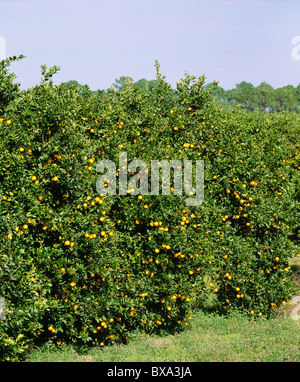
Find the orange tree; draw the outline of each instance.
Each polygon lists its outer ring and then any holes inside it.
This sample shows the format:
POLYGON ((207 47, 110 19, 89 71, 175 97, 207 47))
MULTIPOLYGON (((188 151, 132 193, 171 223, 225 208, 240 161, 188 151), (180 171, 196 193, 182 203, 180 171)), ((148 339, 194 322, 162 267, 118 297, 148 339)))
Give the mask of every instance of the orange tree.
MULTIPOLYGON (((275 307, 289 300, 294 292, 288 259, 299 251, 299 146, 297 142, 299 119, 295 114, 248 113, 238 107, 226 111, 219 108, 204 87, 205 77, 198 78, 186 74, 173 89, 161 74, 156 62, 157 86, 147 93, 129 84, 121 90, 98 91, 97 97, 87 89, 52 84, 52 77, 59 68, 42 68, 42 80, 39 85, 22 92, 8 80, 2 92, 14 96, 2 103, 0 126, 0 217, 0 294, 6 300, 6 318, 0 322, 0 348, 3 360, 18 360, 29 346, 50 340, 59 345, 64 342, 102 346, 115 342, 125 342, 137 331, 179 330, 189 325, 192 307, 205 301, 209 293, 214 295, 215 309, 224 312, 241 311, 255 317, 273 315, 275 307), (147 194, 133 195, 130 189, 123 195, 99 195, 95 187, 98 179, 97 164, 104 159, 109 159, 118 165, 119 155, 123 150, 127 152, 129 162, 139 158, 149 164, 149 184, 151 179, 150 160, 204 160, 204 204, 188 208, 185 203, 186 195, 179 196, 172 193, 174 178, 170 182, 171 195, 151 195, 150 186, 147 194)), ((0 75, 8 79, 7 61, 0 75)))

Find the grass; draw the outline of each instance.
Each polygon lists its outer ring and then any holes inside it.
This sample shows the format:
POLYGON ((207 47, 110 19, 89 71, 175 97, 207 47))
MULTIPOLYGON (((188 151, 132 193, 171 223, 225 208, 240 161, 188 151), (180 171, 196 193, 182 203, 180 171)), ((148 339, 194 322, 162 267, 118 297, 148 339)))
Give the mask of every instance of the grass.
POLYGON ((300 361, 300 321, 287 317, 278 317, 268 320, 261 318, 255 321, 243 316, 236 316, 228 318, 223 316, 209 315, 199 311, 194 319, 190 329, 180 333, 163 337, 152 336, 140 337, 126 345, 114 345, 98 349, 91 349, 80 355, 70 346, 63 346, 59 348, 49 344, 33 351, 27 361, 32 362, 74 362, 78 361, 86 362, 202 362, 217 361, 221 362, 242 361, 278 362, 289 361, 293 362, 300 361))
MULTIPOLYGON (((79 353, 71 346, 65 345, 58 347, 48 344, 33 350, 28 357, 27 362, 208 362, 212 361, 225 362, 300 362, 300 320, 291 319, 291 310, 294 308, 288 305, 283 309, 279 309, 277 317, 268 320, 262 317, 255 320, 239 315, 228 317, 210 314, 197 310, 189 328, 183 332, 172 335, 167 335, 160 337, 152 335, 146 336, 137 335, 136 339, 126 345, 113 345, 101 348, 91 348, 79 353)), ((295 272, 294 282, 300 286, 300 259, 296 259, 291 262, 295 272)))

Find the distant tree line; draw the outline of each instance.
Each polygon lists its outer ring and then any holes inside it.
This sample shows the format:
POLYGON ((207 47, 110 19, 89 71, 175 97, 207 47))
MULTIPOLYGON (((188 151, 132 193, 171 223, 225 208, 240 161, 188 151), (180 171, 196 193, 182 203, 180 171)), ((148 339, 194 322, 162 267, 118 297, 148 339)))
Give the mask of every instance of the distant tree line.
POLYGON ((256 87, 249 82, 243 81, 235 86, 235 88, 227 90, 218 85, 213 87, 211 83, 206 86, 211 88, 211 92, 219 102, 225 106, 230 106, 240 104, 246 109, 250 111, 257 109, 265 111, 274 112, 295 111, 300 112, 300 84, 296 87, 289 85, 275 89, 267 83, 263 82, 256 87))
MULTIPOLYGON (((259 110, 273 112, 295 111, 300 112, 300 82, 297 87, 290 85, 278 88, 274 88, 266 82, 263 82, 256 87, 248 82, 244 81, 235 85, 235 88, 226 90, 220 86, 219 86, 217 82, 209 83, 205 86, 206 89, 211 91, 211 93, 219 104, 224 107, 228 107, 236 105, 240 105, 244 108, 250 111, 259 110)), ((157 80, 147 80, 143 78, 135 81, 130 76, 120 76, 110 87, 118 91, 121 91, 129 85, 140 89, 146 92, 151 92, 157 85, 157 80)), ((96 96, 98 92, 90 90, 88 85, 81 85, 76 81, 72 80, 65 83, 66 87, 76 86, 82 94, 88 91, 96 96)), ((106 90, 101 90, 102 94, 106 90)))

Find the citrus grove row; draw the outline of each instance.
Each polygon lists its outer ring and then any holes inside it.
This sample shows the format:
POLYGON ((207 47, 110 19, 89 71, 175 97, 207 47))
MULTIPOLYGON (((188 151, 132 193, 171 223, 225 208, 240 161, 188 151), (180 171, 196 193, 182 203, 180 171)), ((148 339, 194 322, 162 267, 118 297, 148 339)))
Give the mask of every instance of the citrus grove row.
POLYGON ((157 85, 154 89, 138 89, 129 83, 121 90, 111 89, 92 92, 86 87, 54 85, 51 78, 59 68, 42 66, 42 80, 37 86, 22 91, 9 70, 10 63, 19 60, 21 56, 1 61, 0 68, 0 294, 6 301, 6 318, 0 321, 0 360, 21 360, 30 347, 50 341, 59 347, 62 343, 91 344, 101 347, 115 342, 126 342, 137 333, 151 333, 163 330, 182 330, 190 325, 194 309, 203 306, 210 298, 217 313, 242 312, 252 318, 271 317, 282 304, 288 304, 294 292, 293 276, 287 260, 299 254, 300 188, 299 114, 294 112, 272 113, 258 111, 250 112, 239 106, 224 110, 218 105, 205 86, 205 76, 197 78, 186 73, 173 89, 161 74, 159 64, 155 62, 157 85), (152 160, 204 160, 204 203, 198 206, 186 207, 184 195, 130 195, 99 195, 96 190, 96 182, 100 175, 96 170, 97 163, 104 158, 117 162, 120 151, 127 151, 128 161, 139 159, 148 163, 152 160))

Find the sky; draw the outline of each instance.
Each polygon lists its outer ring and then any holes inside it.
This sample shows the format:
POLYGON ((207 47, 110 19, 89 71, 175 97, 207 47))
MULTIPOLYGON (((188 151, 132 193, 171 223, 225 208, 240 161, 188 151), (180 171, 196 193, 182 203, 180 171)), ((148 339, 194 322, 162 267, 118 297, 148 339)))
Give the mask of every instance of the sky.
POLYGON ((219 81, 219 85, 228 90, 243 81, 251 82, 255 87, 264 81, 276 88, 288 85, 297 86, 300 82, 300 0, 239 0, 235 1, 225 0, 23 0, 0 0, 0 55, 5 51, 6 57, 22 54, 27 57, 11 66, 23 88, 35 86, 41 79, 40 68, 44 63, 48 67, 56 65, 62 69, 54 78, 54 83, 76 80, 81 84, 87 84, 92 90, 109 88, 120 76, 131 76, 135 82, 143 77, 148 80, 155 79, 155 60, 159 61, 162 74, 166 76, 166 81, 174 86, 187 72, 191 75, 206 76, 206 82, 219 81))

